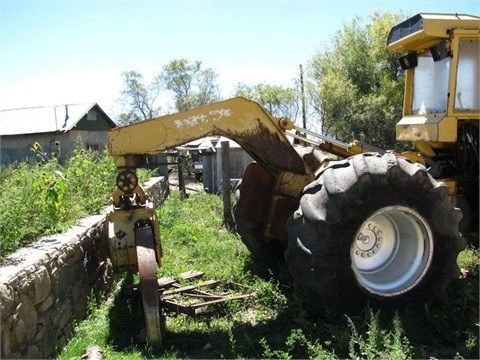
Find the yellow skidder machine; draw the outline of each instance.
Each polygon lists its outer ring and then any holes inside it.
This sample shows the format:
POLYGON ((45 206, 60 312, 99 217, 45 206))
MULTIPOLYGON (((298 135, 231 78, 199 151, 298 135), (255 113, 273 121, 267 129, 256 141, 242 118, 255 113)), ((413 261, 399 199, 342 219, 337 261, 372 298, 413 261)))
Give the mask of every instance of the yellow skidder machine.
POLYGON ((411 142, 418 151, 406 153, 373 149, 358 141, 348 144, 296 127, 290 119, 272 117, 258 104, 240 97, 115 129, 109 132, 109 148, 119 170, 113 212, 109 215, 111 258, 116 271, 139 270, 148 340, 152 345, 161 345, 159 302, 156 270, 162 256, 156 216, 135 176, 135 168, 143 166, 145 154, 154 154, 208 135, 222 135, 235 141, 255 159, 247 168, 236 190, 235 221, 243 242, 260 261, 284 260, 298 289, 306 301, 317 306, 348 308, 368 301, 394 304, 414 298, 427 301, 444 297, 446 286, 458 276, 457 255, 465 246, 464 236, 478 237, 478 149, 480 104, 479 17, 457 14, 419 14, 390 29, 386 49, 399 53, 400 63, 406 74, 404 113, 396 128, 398 140, 411 142), (300 141, 308 146, 293 145, 286 133, 300 141), (332 160, 332 154, 344 160, 332 160))

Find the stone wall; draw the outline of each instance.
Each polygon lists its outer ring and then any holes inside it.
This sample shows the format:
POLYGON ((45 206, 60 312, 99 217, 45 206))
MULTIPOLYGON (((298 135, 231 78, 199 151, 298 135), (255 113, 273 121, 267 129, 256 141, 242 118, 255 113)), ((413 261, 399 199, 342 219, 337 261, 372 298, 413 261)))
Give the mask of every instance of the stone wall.
MULTIPOLYGON (((87 306, 89 302, 101 300, 111 289, 114 278, 108 250, 108 232, 105 214, 87 217, 81 220, 79 224, 66 232, 58 235, 45 237, 33 244, 19 250, 2 261, 0 268, 0 300, 1 330, 0 334, 1 358, 48 358, 65 345, 73 332, 74 321, 84 319, 87 313, 87 306)), ((164 178, 158 178, 148 183, 147 193, 158 203, 163 201, 169 191, 164 178)))

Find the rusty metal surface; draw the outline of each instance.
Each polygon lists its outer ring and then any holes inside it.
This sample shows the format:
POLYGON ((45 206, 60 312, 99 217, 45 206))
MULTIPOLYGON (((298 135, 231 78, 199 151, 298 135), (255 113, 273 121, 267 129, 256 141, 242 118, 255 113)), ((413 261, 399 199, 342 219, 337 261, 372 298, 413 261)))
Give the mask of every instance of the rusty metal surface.
POLYGON ((138 267, 140 278, 140 290, 142 298, 146 327, 147 341, 150 346, 158 348, 162 347, 162 340, 160 324, 160 307, 158 291, 158 282, 156 273, 157 265, 155 250, 155 240, 153 231, 151 227, 144 227, 136 229, 137 255, 138 267))
MULTIPOLYGON (((241 300, 251 298, 256 295, 252 294, 247 294, 232 296, 228 296, 218 297, 213 295, 207 294, 202 295, 197 297, 202 299, 203 301, 191 304, 186 304, 177 302, 167 299, 162 299, 162 305, 172 311, 183 313, 189 315, 195 315, 199 313, 202 309, 208 306, 221 304, 228 301, 241 300), (204 300, 209 298, 214 298, 211 300, 204 300)), ((186 296, 195 297, 195 294, 185 294, 186 296)))
POLYGON ((287 242, 287 232, 285 226, 286 221, 293 213, 296 209, 298 205, 297 199, 280 195, 276 195, 274 194, 271 199, 271 205, 263 235, 264 238, 273 239, 277 240, 281 244, 283 248, 286 248, 287 242))
POLYGON ((304 187, 310 183, 314 180, 314 174, 305 175, 294 173, 288 171, 284 171, 279 174, 275 185, 274 192, 276 194, 285 196, 295 198, 303 191, 304 187))
MULTIPOLYGON (((239 284, 233 283, 225 284, 218 280, 208 280, 197 283, 193 283, 189 285, 181 285, 179 282, 169 283, 161 293, 160 303, 162 307, 168 310, 193 316, 206 309, 208 306, 217 305, 230 301, 246 300, 255 296, 255 293, 251 292, 245 293, 249 289, 239 284)), ((204 274, 199 272, 199 275, 188 279, 192 280, 204 274)))
MULTIPOLYGON (((182 279, 182 284, 175 278, 168 277, 159 279, 155 288, 157 299, 159 299, 159 307, 163 309, 178 313, 183 313, 192 316, 206 310, 207 307, 224 303, 230 301, 246 300, 255 296, 255 294, 250 288, 243 285, 231 282, 226 283, 219 280, 210 280, 202 281, 198 280, 205 274, 202 272, 193 270, 188 272, 180 274, 178 278, 182 279)), ((141 291, 141 287, 133 283, 122 290, 127 294, 134 295, 141 291)), ((151 295, 153 298, 153 290, 151 295)))
POLYGON ((234 209, 234 214, 236 219, 242 219, 247 221, 264 222, 267 217, 267 212, 270 202, 271 195, 274 184, 274 180, 258 163, 252 163, 247 166, 239 189, 240 195, 237 197, 234 209))
POLYGON ((285 243, 287 236, 285 228, 285 223, 288 218, 295 210, 297 206, 297 198, 305 186, 314 180, 314 174, 309 174, 303 175, 286 171, 280 172, 276 179, 272 178, 259 164, 253 163, 246 168, 240 187, 240 196, 238 196, 234 211, 235 218, 250 221, 261 223, 265 223, 263 237, 267 239, 275 239, 285 243))

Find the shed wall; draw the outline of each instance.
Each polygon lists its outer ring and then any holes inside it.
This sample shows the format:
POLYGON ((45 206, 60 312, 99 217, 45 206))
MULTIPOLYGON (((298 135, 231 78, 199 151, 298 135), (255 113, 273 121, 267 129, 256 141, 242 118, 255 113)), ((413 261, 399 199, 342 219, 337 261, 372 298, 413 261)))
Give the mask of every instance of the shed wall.
POLYGON ((13 163, 30 160, 35 161, 33 152, 31 150, 33 142, 38 142, 41 146, 45 155, 49 160, 54 152, 58 154, 59 148, 55 145, 58 140, 60 147, 60 161, 63 162, 66 158, 72 154, 78 139, 80 136, 84 147, 90 148, 101 151, 107 146, 107 131, 87 131, 73 130, 67 133, 49 133, 31 134, 4 136, 0 137, 0 165, 7 166, 13 163))

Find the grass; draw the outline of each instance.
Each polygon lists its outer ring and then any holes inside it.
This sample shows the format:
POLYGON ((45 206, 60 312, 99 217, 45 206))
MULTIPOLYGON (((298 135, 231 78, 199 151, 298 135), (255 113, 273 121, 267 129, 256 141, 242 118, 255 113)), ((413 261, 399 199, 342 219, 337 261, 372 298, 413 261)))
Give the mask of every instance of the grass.
POLYGON ((174 276, 193 269, 203 271, 206 279, 219 279, 225 282, 233 281, 247 286, 257 294, 254 299, 228 303, 208 309, 203 313, 193 316, 165 312, 164 349, 157 353, 144 344, 143 316, 139 297, 126 296, 123 290, 127 285, 138 280, 131 274, 125 274, 107 301, 97 306, 93 305, 88 319, 78 324, 75 335, 66 347, 59 352, 59 359, 79 358, 88 346, 95 343, 103 348, 105 359, 127 358, 131 359, 156 357, 177 359, 184 358, 316 358, 329 359, 348 358, 371 359, 446 358, 479 358, 478 330, 478 285, 479 251, 469 246, 459 257, 459 263, 467 275, 449 288, 449 301, 445 305, 430 308, 419 304, 405 309, 376 309, 366 308, 358 314, 349 315, 326 312, 318 316, 310 315, 292 289, 287 276, 279 269, 266 270, 262 265, 254 261, 236 234, 226 231, 222 225, 223 210, 220 197, 203 193, 194 194, 182 202, 178 192, 173 192, 159 211, 159 215, 164 254, 162 266, 159 270, 159 276, 174 276))

